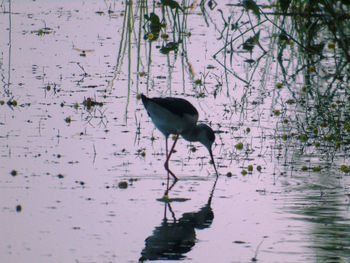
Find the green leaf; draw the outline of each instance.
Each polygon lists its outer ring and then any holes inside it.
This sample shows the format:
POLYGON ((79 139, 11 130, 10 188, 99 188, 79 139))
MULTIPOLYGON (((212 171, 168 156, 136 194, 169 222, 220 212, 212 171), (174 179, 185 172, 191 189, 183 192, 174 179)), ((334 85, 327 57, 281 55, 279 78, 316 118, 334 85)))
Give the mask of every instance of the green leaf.
POLYGON ((291 2, 291 0, 280 0, 279 3, 281 10, 283 13, 286 13, 288 9, 291 2))
POLYGON ((258 19, 260 20, 260 12, 259 8, 255 2, 256 1, 250 0, 244 0, 243 2, 243 6, 246 10, 247 11, 251 10, 258 19))
POLYGON ((161 0, 161 2, 163 6, 167 6, 171 8, 172 9, 180 9, 182 12, 183 10, 177 2, 173 0, 161 0))
POLYGON ((178 47, 178 43, 174 42, 170 42, 168 43, 160 49, 160 52, 163 54, 167 54, 171 52, 172 51, 177 51, 178 47))
POLYGON ((248 51, 251 52, 256 44, 259 42, 260 32, 260 31, 258 32, 253 36, 247 39, 243 44, 243 49, 248 51))
POLYGON ((156 14, 152 13, 150 15, 149 21, 150 19, 150 29, 153 34, 159 34, 159 33, 161 29, 161 25, 159 17, 156 14))

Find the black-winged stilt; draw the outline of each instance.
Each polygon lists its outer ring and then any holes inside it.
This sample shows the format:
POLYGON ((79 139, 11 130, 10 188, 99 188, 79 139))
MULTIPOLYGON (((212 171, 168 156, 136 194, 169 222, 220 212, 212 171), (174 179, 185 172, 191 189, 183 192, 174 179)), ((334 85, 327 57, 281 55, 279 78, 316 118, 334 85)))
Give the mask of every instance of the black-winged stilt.
POLYGON ((198 116, 198 112, 194 106, 185 99, 168 97, 164 98, 149 98, 142 94, 141 93, 141 98, 148 114, 151 118, 154 124, 166 137, 166 160, 164 165, 165 169, 173 176, 176 182, 178 179, 174 173, 169 168, 169 160, 174 149, 180 134, 186 141, 195 142, 197 141, 203 144, 208 149, 217 177, 218 175, 213 156, 211 147, 215 140, 215 135, 212 129, 207 124, 197 124, 198 116), (168 138, 170 134, 175 134, 176 137, 169 153, 168 152, 168 138))

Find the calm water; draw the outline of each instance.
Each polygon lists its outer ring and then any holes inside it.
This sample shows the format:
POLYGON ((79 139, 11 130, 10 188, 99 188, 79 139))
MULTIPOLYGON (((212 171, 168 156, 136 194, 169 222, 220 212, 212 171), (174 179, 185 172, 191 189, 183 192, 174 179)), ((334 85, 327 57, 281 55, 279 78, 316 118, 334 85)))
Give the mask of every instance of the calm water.
MULTIPOLYGON (((8 2, 1 4, 0 25, 0 66, 2 85, 0 95, 5 104, 0 106, 0 226, 0 262, 136 262, 155 258, 162 262, 177 259, 187 262, 350 262, 350 177, 342 175, 339 170, 327 165, 328 161, 312 153, 302 155, 297 147, 292 144, 285 148, 283 142, 275 136, 280 129, 270 107, 272 100, 289 96, 284 90, 276 94, 260 87, 263 81, 270 88, 278 81, 278 72, 265 72, 259 67, 253 81, 255 88, 247 91, 245 84, 236 77, 228 76, 227 82, 222 66, 211 57, 224 45, 223 39, 218 40, 223 21, 217 9, 207 12, 208 27, 198 6, 188 17, 191 36, 186 39, 187 56, 161 55, 155 46, 162 45, 161 40, 153 45, 152 65, 142 62, 138 72, 145 72, 137 85, 137 46, 135 38, 131 43, 130 61, 126 52, 119 73, 115 73, 122 38, 125 2, 119 1, 22 1, 12 3, 11 38, 9 32, 8 2), (180 140, 170 166, 180 179, 169 193, 170 203, 161 199, 166 189, 166 174, 163 168, 165 156, 165 139, 154 127, 136 96, 140 91, 153 96, 179 95, 192 102, 200 113, 200 120, 209 124, 216 132, 216 143, 213 150, 220 175, 217 181, 206 148, 180 140), (301 172, 301 165, 313 166, 322 165, 322 172, 301 172), (197 86, 192 82, 202 76, 205 85, 197 86), (254 170, 245 175, 240 174, 250 164, 254 170), (131 64, 130 87, 128 91, 128 68, 131 64), (240 151, 234 147, 240 141, 245 147, 240 151), (87 98, 98 103, 89 108, 87 98), (9 66, 11 86, 7 87, 9 66), (6 105, 10 99, 18 105, 6 105), (128 182, 127 188, 123 189, 121 182, 128 182), (263 168, 257 172, 258 164, 263 168)), ((236 75, 244 79, 251 69, 244 61, 249 55, 235 55, 233 63, 236 75)), ((146 57, 150 47, 141 45, 141 56, 146 57)), ((229 12, 235 10, 223 4, 217 7, 229 12)), ((333 160, 342 164, 346 157, 333 160)))

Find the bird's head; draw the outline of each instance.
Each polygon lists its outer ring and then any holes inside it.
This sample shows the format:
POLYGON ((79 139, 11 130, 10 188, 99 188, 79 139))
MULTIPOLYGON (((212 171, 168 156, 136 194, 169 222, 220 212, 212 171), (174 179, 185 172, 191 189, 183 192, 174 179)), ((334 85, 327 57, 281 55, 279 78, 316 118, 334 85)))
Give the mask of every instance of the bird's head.
POLYGON ((197 125, 198 133, 198 141, 204 145, 208 150, 210 152, 213 144, 215 140, 215 136, 214 131, 207 125, 202 123, 197 125))
POLYGON ((212 152, 212 146, 215 140, 215 136, 214 132, 208 125, 201 123, 197 125, 192 129, 187 132, 180 133, 185 140, 192 142, 198 141, 202 144, 208 149, 215 171, 218 177, 218 173, 215 164, 212 152))

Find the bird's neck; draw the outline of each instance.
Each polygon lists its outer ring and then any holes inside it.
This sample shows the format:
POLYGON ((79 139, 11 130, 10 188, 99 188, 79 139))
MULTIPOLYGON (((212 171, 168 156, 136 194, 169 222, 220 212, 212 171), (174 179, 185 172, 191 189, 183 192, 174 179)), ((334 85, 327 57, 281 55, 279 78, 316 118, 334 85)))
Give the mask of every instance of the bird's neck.
POLYGON ((181 134, 184 139, 191 142, 195 142, 200 141, 200 130, 198 126, 198 124, 191 129, 182 133, 181 134))

